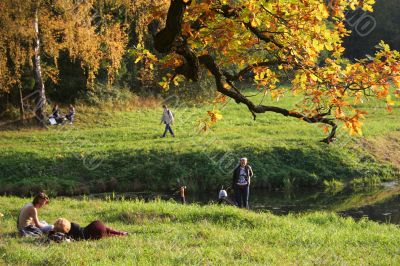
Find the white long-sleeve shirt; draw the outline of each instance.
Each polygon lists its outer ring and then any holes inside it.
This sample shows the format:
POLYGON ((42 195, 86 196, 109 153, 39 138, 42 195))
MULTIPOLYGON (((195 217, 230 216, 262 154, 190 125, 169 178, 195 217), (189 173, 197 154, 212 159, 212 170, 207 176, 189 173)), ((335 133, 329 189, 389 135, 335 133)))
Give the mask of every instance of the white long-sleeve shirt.
POLYGON ((169 109, 164 109, 163 114, 161 120, 161 122, 164 122, 165 124, 169 124, 173 123, 174 119, 174 117, 172 113, 169 109))

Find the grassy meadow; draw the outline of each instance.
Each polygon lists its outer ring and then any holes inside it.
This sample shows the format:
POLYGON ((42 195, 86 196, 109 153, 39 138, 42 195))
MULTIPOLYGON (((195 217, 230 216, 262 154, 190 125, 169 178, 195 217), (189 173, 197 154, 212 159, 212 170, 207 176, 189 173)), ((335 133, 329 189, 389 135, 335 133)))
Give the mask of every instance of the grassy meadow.
POLYGON ((235 264, 252 265, 398 265, 400 260, 400 230, 396 225, 380 224, 364 220, 357 222, 350 218, 342 218, 332 213, 315 213, 298 216, 277 216, 267 213, 257 213, 226 206, 210 205, 203 207, 196 205, 182 205, 171 202, 156 201, 148 203, 140 201, 116 201, 78 200, 58 198, 40 210, 40 219, 52 222, 59 217, 65 217, 84 226, 96 219, 102 220, 108 226, 127 231, 131 234, 123 238, 109 238, 96 241, 86 241, 66 243, 45 243, 43 239, 15 238, 15 222, 19 208, 30 199, 11 197, 0 197, 1 212, 5 215, 1 219, 0 264, 11 265, 203 265, 231 265, 235 264))
MULTIPOLYGON (((220 185, 230 183, 232 169, 239 157, 247 156, 256 174, 252 185, 259 188, 332 186, 333 190, 343 185, 362 186, 398 177, 399 108, 388 114, 383 104, 372 102, 367 104, 368 115, 364 125, 364 137, 350 137, 344 129, 339 131, 337 141, 329 145, 319 142, 325 136, 321 127, 271 113, 260 114, 255 121, 245 107, 230 101, 220 108, 223 118, 208 132, 199 132, 198 125, 212 105, 202 104, 169 104, 177 119, 174 128, 177 137, 160 138, 165 126, 159 124, 162 110, 155 101, 151 107, 133 108, 129 111, 111 107, 97 108, 78 105, 76 121, 73 125, 54 126, 44 130, 35 128, 9 129, 0 131, 0 193, 26 195, 43 189, 51 195, 71 195, 118 191, 170 191, 185 183, 190 191, 201 190, 217 191, 220 185)), ((97 218, 110 226, 130 233, 129 237, 56 244, 37 239, 15 237, 16 218, 21 207, 31 199, 9 196, 0 197, 0 245, 0 265, 198 265, 233 264, 256 265, 397 265, 400 260, 400 229, 396 225, 380 224, 363 219, 357 222, 330 212, 345 209, 360 202, 359 195, 334 199, 328 197, 327 212, 315 212, 298 215, 276 216, 266 212, 253 212, 226 206, 209 205, 201 206, 194 204, 183 206, 172 201, 154 201, 146 203, 138 200, 95 200, 84 196, 81 200, 58 197, 40 211, 40 219, 52 223, 59 217, 65 217, 84 226, 97 218)), ((366 204, 378 201, 389 193, 397 194, 396 190, 369 194, 361 202, 366 204)), ((294 96, 276 102, 266 99, 264 103, 289 107, 299 101, 294 96)))
MULTIPOLYGON (((259 114, 255 122, 245 106, 230 101, 220 108, 223 118, 208 132, 198 132, 199 121, 206 117, 206 111, 212 109, 212 104, 197 104, 171 103, 170 106, 177 120, 173 126, 177 137, 160 138, 164 128, 160 123, 162 107, 143 107, 125 111, 110 107, 101 109, 93 107, 77 106, 76 124, 71 125, 53 126, 45 130, 30 128, 0 131, 0 192, 27 195, 32 191, 44 189, 52 195, 69 195, 116 191, 171 190, 183 184, 193 190, 216 189, 221 185, 230 185, 231 171, 240 157, 247 156, 255 172, 254 187, 300 187, 321 186, 324 181, 337 180, 345 184, 355 179, 365 183, 370 178, 375 182, 392 179, 398 176, 398 171, 385 159, 398 141, 398 132, 400 128, 399 109, 395 108, 391 114, 387 112, 383 103, 371 102, 366 104, 369 113, 365 122, 363 138, 349 136, 346 130, 340 129, 337 141, 330 145, 318 142, 325 137, 321 126, 271 113, 259 114), (386 142, 372 142, 378 137, 386 139, 386 142), (390 142, 390 136, 396 140, 390 142)), ((277 103, 267 98, 263 103, 287 107, 292 106, 300 99, 294 97, 287 97, 277 103)), ((254 101, 261 101, 260 95, 254 101)))

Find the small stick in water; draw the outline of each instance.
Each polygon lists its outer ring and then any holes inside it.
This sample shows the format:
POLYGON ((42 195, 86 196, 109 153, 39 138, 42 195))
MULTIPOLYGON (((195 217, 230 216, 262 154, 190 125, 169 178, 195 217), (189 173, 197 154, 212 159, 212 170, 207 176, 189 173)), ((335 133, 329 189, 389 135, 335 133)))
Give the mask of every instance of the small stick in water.
POLYGON ((185 195, 186 186, 181 186, 180 188, 180 192, 181 200, 182 204, 186 204, 185 195))

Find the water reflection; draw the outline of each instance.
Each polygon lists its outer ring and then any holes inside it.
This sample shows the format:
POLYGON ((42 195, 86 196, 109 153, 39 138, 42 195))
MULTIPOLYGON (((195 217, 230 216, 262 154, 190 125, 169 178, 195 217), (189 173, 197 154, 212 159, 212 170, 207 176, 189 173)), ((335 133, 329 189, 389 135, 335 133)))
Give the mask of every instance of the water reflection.
MULTIPOLYGON (((293 191, 281 191, 257 190, 253 189, 250 193, 250 209, 257 211, 269 211, 277 215, 285 215, 291 213, 301 213, 315 211, 334 211, 341 215, 353 217, 355 219, 366 217, 373 221, 400 224, 400 186, 397 182, 383 183, 381 187, 356 190, 347 188, 340 191, 326 191, 319 189, 305 189, 293 191)), ((90 197, 111 198, 138 198, 146 200, 152 200, 156 198, 160 198, 164 200, 179 200, 177 194, 145 193, 135 193, 113 194, 103 194, 93 195, 90 197)), ((187 192, 187 203, 212 204, 218 202, 218 190, 214 193, 191 193, 189 189, 187 192)))
POLYGON ((352 217, 356 219, 360 219, 367 216, 371 220, 389 223, 400 224, 400 194, 390 199, 381 203, 378 203, 373 205, 369 205, 355 209, 351 209, 341 212, 342 215, 352 217))

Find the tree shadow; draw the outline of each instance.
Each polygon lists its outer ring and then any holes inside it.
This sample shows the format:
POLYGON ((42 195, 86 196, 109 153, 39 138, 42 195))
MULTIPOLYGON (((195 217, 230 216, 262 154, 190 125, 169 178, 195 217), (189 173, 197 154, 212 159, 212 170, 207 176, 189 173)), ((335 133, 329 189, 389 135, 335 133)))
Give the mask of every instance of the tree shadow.
POLYGON ((255 188, 283 188, 288 181, 294 187, 316 187, 321 186, 324 180, 330 180, 334 178, 346 182, 354 178, 376 175, 388 175, 393 174, 391 166, 381 164, 377 162, 369 155, 358 157, 337 149, 331 149, 317 146, 297 148, 275 147, 264 150, 253 148, 247 148, 224 151, 220 150, 191 152, 183 152, 168 150, 161 151, 157 150, 113 151, 102 154, 86 154, 82 157, 78 154, 65 154, 61 157, 47 158, 40 157, 36 154, 24 152, 0 154, 0 193, 14 194, 26 196, 39 191, 45 190, 52 195, 77 195, 106 192, 163 191, 171 192, 176 191, 179 186, 186 185, 191 191, 205 191, 211 189, 219 189, 222 184, 226 187, 231 186, 232 176, 232 171, 237 165, 239 157, 248 157, 255 174, 251 184, 255 188))

